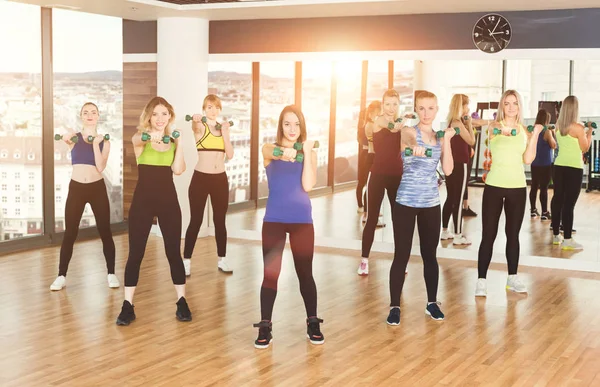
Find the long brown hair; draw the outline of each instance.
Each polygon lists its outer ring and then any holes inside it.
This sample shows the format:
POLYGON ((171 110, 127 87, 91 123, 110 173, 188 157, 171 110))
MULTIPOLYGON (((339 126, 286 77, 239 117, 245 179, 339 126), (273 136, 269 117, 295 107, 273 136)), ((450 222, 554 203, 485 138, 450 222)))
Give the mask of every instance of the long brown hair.
POLYGON ((547 126, 551 118, 551 114, 544 109, 540 109, 537 114, 535 121, 535 125, 538 125, 547 126))
POLYGON ((300 126, 300 134, 298 137, 297 142, 304 142, 307 137, 306 125, 304 116, 302 112, 297 105, 287 105, 282 111, 279 118, 277 133, 277 143, 281 145, 284 138, 285 138, 283 130, 283 119, 286 113, 292 113, 296 115, 298 119, 300 126))
POLYGON ((154 110, 156 106, 161 105, 165 107, 168 111, 170 115, 170 119, 165 128, 165 135, 171 135, 171 130, 170 125, 174 122, 175 118, 175 113, 172 105, 163 98, 159 96, 155 96, 146 105, 140 117, 139 124, 137 128, 139 132, 148 131, 151 127, 150 120, 152 116, 154 110))

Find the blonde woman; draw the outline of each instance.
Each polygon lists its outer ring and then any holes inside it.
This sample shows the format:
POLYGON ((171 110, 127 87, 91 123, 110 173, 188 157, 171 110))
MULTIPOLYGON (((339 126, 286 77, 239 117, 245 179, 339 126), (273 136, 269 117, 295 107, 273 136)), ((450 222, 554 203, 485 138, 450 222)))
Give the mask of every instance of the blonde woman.
POLYGON ((129 212, 129 254, 125 270, 124 300, 121 312, 117 319, 117 325, 129 325, 136 317, 134 312, 133 299, 138 281, 140 268, 154 216, 156 216, 164 239, 165 250, 170 267, 171 275, 177 295, 177 304, 176 316, 179 321, 190 321, 192 317, 185 298, 185 288, 186 278, 180 248, 182 221, 181 211, 173 180, 173 174, 178 175, 182 174, 186 167, 182 148, 178 146, 179 142, 178 135, 172 132, 170 127, 175 119, 175 113, 172 106, 162 97, 154 97, 145 107, 140 119, 139 131, 131 138, 138 165, 138 179, 129 212))
POLYGON ((568 96, 563 102, 556 126, 556 140, 559 151, 554 163, 553 183, 554 187, 554 196, 551 204, 553 236, 553 244, 558 245, 562 243, 562 250, 580 250, 584 247, 572 239, 572 231, 574 216, 574 208, 580 192, 583 174, 583 167, 582 152, 588 152, 591 143, 592 129, 585 131, 584 126, 579 123, 578 99, 574 96, 568 96), (561 220, 564 230, 564 241, 559 235, 561 220))
POLYGON ((527 288, 517 276, 518 264, 520 251, 519 234, 524 216, 526 204, 526 182, 524 164, 530 164, 535 159, 538 139, 544 126, 536 124, 532 133, 529 135, 522 123, 521 109, 523 105, 521 95, 516 90, 507 90, 502 96, 499 104, 496 121, 488 126, 489 147, 493 158, 493 163, 485 181, 482 206, 482 238, 478 255, 478 280, 476 286, 475 296, 487 296, 486 278, 493 251, 493 244, 496 238, 501 214, 504 208, 505 218, 505 231, 507 240, 506 249, 506 256, 508 267, 508 276, 506 289, 520 293, 527 293, 527 288))
POLYGON ((449 112, 447 118, 448 127, 453 128, 458 127, 460 130, 460 135, 452 137, 451 144, 454 165, 452 174, 446 176, 447 198, 442 211, 442 231, 441 240, 453 239, 453 245, 470 245, 471 241, 463 234, 463 209, 462 202, 467 184, 468 176, 468 164, 470 161, 470 151, 475 142, 475 138, 470 120, 468 118, 469 106, 469 97, 463 94, 455 94, 451 100, 449 112), (448 231, 448 227, 451 214, 453 218, 454 234, 448 231), (466 121, 464 116, 467 116, 466 121))

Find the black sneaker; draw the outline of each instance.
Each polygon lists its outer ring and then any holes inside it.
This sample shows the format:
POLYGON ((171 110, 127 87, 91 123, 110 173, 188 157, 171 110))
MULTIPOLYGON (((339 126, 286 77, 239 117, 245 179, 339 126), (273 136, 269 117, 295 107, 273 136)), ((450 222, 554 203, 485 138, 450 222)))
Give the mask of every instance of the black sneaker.
POLYGON ((537 210, 537 208, 536 210, 535 208, 531 210, 530 214, 531 218, 535 218, 539 216, 539 214, 537 210))
POLYGON ((549 220, 551 219, 551 215, 550 212, 546 211, 547 212, 542 212, 540 219, 543 221, 549 220))
POLYGON ((401 312, 399 307, 393 307, 392 309, 391 307, 387 320, 387 324, 390 325, 396 326, 400 324, 400 316, 401 312))
POLYGON ((463 209, 463 214, 462 212, 463 217, 475 217, 478 215, 469 207, 465 208, 467 209, 463 209))
POLYGON ((307 325, 307 336, 312 344, 319 345, 324 343, 324 337, 320 330, 320 323, 323 323, 323 320, 317 317, 310 317, 306 319, 307 325))
POLYGON ((176 316, 178 320, 184 322, 191 321, 192 319, 192 315, 187 303, 185 299, 185 297, 181 297, 176 303, 177 307, 176 316))
POLYGON ((444 315, 440 309, 438 305, 442 305, 438 302, 435 303, 432 303, 428 304, 426 308, 425 313, 435 320, 444 320, 444 315))
POLYGON ((136 317, 134 311, 134 307, 129 301, 125 300, 124 301, 122 307, 122 309, 117 319, 116 324, 122 326, 126 326, 136 319, 136 317))
POLYGON ((254 326, 252 327, 259 328, 258 338, 255 341, 255 348, 264 349, 268 348, 271 343, 273 339, 272 332, 272 322, 264 320, 258 323, 252 325, 254 326))

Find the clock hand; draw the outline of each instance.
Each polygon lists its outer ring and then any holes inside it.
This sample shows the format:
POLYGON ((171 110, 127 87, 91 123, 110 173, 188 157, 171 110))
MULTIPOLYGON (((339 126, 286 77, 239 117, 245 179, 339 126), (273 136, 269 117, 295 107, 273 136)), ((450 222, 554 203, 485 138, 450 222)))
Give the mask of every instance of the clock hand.
POLYGON ((492 32, 492 33, 495 32, 499 24, 500 20, 499 18, 497 22, 497 23, 492 32))
POLYGON ((500 34, 504 34, 504 32, 500 31, 499 32, 495 32, 489 33, 492 35, 500 34))

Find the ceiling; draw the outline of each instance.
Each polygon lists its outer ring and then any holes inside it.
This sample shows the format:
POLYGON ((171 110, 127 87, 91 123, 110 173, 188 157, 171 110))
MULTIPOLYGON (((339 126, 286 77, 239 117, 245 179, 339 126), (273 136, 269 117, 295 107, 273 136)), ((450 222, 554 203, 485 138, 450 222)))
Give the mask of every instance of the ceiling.
POLYGON ((80 11, 101 14, 135 20, 155 20, 161 17, 202 17, 212 20, 271 19, 317 17, 437 13, 481 12, 529 10, 567 9, 580 8, 594 8, 599 6, 598 0, 508 0, 491 2, 479 0, 435 0, 428 2, 426 8, 422 0, 239 0, 235 1, 231 0, 8 0, 10 1, 62 8, 72 7, 80 11))

